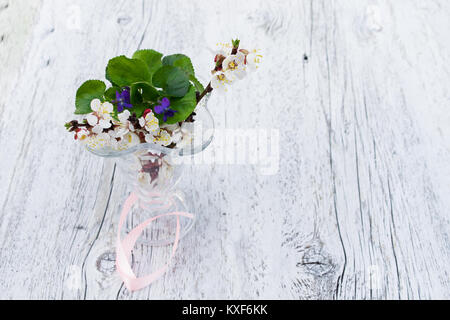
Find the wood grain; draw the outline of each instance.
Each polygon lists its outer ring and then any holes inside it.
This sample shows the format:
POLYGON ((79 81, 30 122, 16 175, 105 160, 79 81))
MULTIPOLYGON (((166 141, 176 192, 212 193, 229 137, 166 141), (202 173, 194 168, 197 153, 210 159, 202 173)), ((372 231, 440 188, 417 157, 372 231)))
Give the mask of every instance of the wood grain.
MULTIPOLYGON (((448 1, 237 1, 33 1, 0 1, 0 207, 0 299, 429 299, 450 298, 450 242, 449 238, 450 176, 449 45, 450 5, 448 1), (63 123, 72 117, 75 90, 86 78, 102 78, 108 58, 121 54, 131 55, 137 48, 152 48, 168 54, 182 52, 190 56, 201 78, 207 79, 215 43, 239 36, 243 44, 254 45, 264 51, 263 67, 224 96, 213 95, 209 104, 218 128, 243 128, 278 129, 280 134, 279 172, 274 175, 262 175, 256 166, 216 164, 190 165, 180 185, 192 199, 198 219, 193 231, 183 240, 170 272, 146 289, 131 294, 123 286, 114 269, 114 235, 122 202, 130 190, 113 160, 103 160, 87 153, 64 130, 63 123)), ((171 249, 139 246, 133 255, 135 270, 143 274, 165 263, 171 249)), ((221 152, 223 147, 217 139, 207 152, 221 152)))

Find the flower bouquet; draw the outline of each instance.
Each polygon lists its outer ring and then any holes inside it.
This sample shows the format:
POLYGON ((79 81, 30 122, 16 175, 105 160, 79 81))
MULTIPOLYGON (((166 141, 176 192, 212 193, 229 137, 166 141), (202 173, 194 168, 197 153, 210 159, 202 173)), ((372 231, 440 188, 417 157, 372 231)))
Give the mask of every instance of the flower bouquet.
MULTIPOLYGON (((211 80, 205 88, 196 77, 190 58, 182 54, 175 54, 166 56, 154 50, 140 50, 134 53, 132 57, 119 56, 110 60, 106 68, 106 78, 110 83, 109 87, 101 80, 89 80, 83 83, 76 93, 75 114, 80 115, 81 119, 71 121, 65 124, 66 129, 74 134, 74 138, 85 146, 87 150, 99 156, 121 158, 117 165, 128 177, 134 191, 125 203, 119 225, 117 260, 126 258, 140 234, 148 224, 152 223, 152 227, 147 229, 146 243, 150 245, 164 245, 174 243, 174 252, 179 239, 189 231, 193 224, 194 216, 189 211, 183 192, 175 189, 177 182, 181 176, 182 168, 180 157, 201 152, 211 143, 214 133, 214 121, 207 107, 208 98, 212 91, 225 92, 230 85, 258 67, 261 57, 255 49, 251 51, 240 48, 240 40, 234 40, 230 43, 218 44, 218 51, 214 58, 214 67, 211 80), (120 229, 125 223, 125 218, 131 212, 141 224, 134 228, 130 227, 127 237, 121 242, 120 229)), ((125 280, 127 275, 133 278, 132 272, 127 263, 120 268, 118 263, 119 271, 125 280)), ((126 284, 131 288, 136 288, 131 283, 126 284)))

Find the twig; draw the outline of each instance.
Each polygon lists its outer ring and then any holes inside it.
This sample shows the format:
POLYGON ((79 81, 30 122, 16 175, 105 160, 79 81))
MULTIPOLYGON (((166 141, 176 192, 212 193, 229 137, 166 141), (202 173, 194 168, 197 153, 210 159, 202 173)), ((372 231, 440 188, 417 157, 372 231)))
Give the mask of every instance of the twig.
POLYGON ((201 101, 206 94, 212 92, 213 90, 213 89, 211 85, 211 81, 204 90, 197 98, 197 104, 201 101))

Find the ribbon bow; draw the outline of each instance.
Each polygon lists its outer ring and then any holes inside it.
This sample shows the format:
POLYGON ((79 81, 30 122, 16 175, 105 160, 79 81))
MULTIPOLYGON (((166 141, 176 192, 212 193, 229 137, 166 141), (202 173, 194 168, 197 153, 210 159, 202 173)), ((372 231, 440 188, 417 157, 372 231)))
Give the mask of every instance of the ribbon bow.
POLYGON ((130 231, 122 241, 121 236, 121 230, 132 207, 138 199, 136 194, 132 193, 125 202, 120 217, 117 235, 116 254, 116 267, 119 274, 128 290, 133 291, 139 290, 149 285, 154 281, 161 277, 168 269, 170 262, 174 256, 177 249, 180 238, 180 218, 181 216, 193 219, 195 215, 185 212, 172 212, 156 216, 146 220, 130 231), (177 221, 175 237, 172 249, 172 253, 167 263, 155 272, 139 278, 134 274, 130 263, 131 253, 136 242, 140 235, 149 224, 158 219, 167 216, 176 216, 177 221))

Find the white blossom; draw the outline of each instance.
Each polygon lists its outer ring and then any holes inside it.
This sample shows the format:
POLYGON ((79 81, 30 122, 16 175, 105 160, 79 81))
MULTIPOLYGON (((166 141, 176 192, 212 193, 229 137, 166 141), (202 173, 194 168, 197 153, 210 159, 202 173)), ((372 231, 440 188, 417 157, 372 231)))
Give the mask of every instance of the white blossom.
POLYGON ((244 78, 246 74, 245 55, 245 54, 241 52, 238 52, 234 55, 230 55, 225 58, 225 59, 222 63, 222 73, 225 74, 226 78, 230 80, 240 79, 244 78))
POLYGON ((127 134, 130 131, 126 128, 124 128, 119 126, 118 126, 113 129, 114 130, 109 130, 108 133, 111 137, 112 138, 123 138, 123 136, 127 134))
POLYGON ((171 132, 175 132, 179 130, 180 130, 180 125, 177 123, 173 124, 163 124, 161 127, 161 129, 164 129, 171 132))
POLYGON ((163 146, 167 146, 171 144, 172 142, 170 134, 165 130, 160 130, 159 134, 157 137, 156 142, 157 144, 161 144, 163 146))
POLYGON ((246 65, 250 71, 254 71, 258 68, 260 63, 261 63, 262 57, 262 55, 256 50, 254 50, 247 54, 245 60, 246 65))
POLYGON ((227 91, 227 86, 232 84, 234 80, 229 79, 225 73, 221 72, 217 72, 212 76, 211 83, 211 87, 215 90, 220 93, 227 91))
POLYGON ((99 149, 110 146, 111 136, 110 138, 109 134, 105 133, 102 132, 102 133, 94 135, 89 136, 87 140, 86 141, 87 146, 92 149, 99 149))
POLYGON ((86 119, 89 125, 93 126, 92 131, 94 133, 99 134, 103 132, 103 129, 107 129, 111 127, 111 121, 112 119, 111 114, 113 111, 113 106, 111 103, 107 102, 102 103, 99 99, 95 99, 91 101, 91 109, 94 111, 86 117, 86 119))
POLYGON ((89 134, 89 131, 84 128, 79 128, 75 133, 75 139, 79 141, 86 142, 86 140, 89 134))
POLYGON ((150 133, 157 133, 159 129, 159 121, 154 115, 152 111, 150 111, 143 117, 139 118, 139 122, 140 126, 144 128, 150 133))
POLYGON ((138 135, 132 132, 128 132, 127 134, 123 136, 121 140, 119 141, 118 148, 120 150, 124 150, 139 144, 140 143, 140 139, 138 135))
POLYGON ((129 132, 134 132, 135 130, 134 126, 132 124, 129 120, 130 115, 131 115, 130 111, 126 110, 125 111, 119 114, 118 113, 119 122, 115 121, 115 126, 114 130, 111 130, 108 132, 112 138, 121 138, 129 132))
POLYGON ((180 141, 182 136, 181 133, 181 128, 179 124, 177 123, 173 124, 165 124, 160 128, 169 132, 171 136, 171 141, 176 144, 180 141))
POLYGON ((160 129, 158 133, 156 135, 150 134, 146 134, 145 137, 146 142, 151 143, 157 144, 163 146, 167 146, 171 144, 172 142, 171 136, 166 130, 162 130, 160 129))
POLYGON ((130 118, 131 114, 129 110, 126 110, 122 112, 123 113, 118 114, 118 118, 120 123, 123 124, 129 123, 128 119, 130 118))

